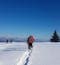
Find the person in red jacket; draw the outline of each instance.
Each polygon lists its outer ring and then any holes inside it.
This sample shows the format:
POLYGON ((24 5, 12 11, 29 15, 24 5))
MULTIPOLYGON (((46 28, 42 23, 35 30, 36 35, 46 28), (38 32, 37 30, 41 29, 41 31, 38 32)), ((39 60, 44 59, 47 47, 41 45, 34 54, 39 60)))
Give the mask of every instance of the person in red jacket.
POLYGON ((28 48, 29 49, 31 49, 33 47, 33 43, 35 40, 33 36, 29 36, 27 40, 28 48))

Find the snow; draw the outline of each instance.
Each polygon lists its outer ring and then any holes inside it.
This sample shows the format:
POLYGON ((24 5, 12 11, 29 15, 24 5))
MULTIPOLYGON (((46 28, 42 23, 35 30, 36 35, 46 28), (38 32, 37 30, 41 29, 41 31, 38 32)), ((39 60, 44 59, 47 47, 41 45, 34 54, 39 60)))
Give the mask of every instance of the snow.
POLYGON ((3 44, 0 44, 0 65, 17 65, 18 62, 22 55, 27 49, 27 45, 24 43, 11 43, 5 44, 7 43, 3 44))
POLYGON ((29 56, 29 52, 27 50, 22 56, 20 60, 17 64, 18 65, 25 65, 26 60, 29 56))
POLYGON ((33 46, 34 46, 32 50, 28 50, 27 48, 27 44, 25 42, 21 42, 19 43, 7 43, 9 44, 4 43, 0 43, 0 65, 60 65, 60 43, 56 43, 46 42, 37 42, 39 43, 35 42, 33 46))
POLYGON ((28 65, 60 65, 60 43, 39 43, 41 44, 36 44, 33 49, 33 51, 30 57, 28 65))

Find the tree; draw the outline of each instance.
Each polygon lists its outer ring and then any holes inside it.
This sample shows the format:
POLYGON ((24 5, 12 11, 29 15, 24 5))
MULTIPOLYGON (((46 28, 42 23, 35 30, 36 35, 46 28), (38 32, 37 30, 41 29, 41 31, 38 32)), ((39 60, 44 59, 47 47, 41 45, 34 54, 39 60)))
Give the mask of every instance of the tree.
POLYGON ((52 42, 59 42, 59 40, 60 40, 58 35, 56 31, 57 30, 55 30, 51 39, 49 40, 52 42))
POLYGON ((6 42, 8 43, 9 42, 7 38, 6 42))

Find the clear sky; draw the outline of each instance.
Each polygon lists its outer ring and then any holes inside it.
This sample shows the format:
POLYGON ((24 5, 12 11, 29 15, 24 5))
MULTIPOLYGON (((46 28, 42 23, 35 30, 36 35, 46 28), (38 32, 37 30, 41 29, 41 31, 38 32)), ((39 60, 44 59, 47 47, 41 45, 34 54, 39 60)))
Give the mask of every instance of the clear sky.
POLYGON ((30 35, 34 35, 36 38, 45 39, 49 39, 55 29, 56 29, 59 34, 60 34, 60 1, 58 0, 0 0, 0 36, 10 36, 15 37, 13 36, 22 37, 26 37, 30 35))

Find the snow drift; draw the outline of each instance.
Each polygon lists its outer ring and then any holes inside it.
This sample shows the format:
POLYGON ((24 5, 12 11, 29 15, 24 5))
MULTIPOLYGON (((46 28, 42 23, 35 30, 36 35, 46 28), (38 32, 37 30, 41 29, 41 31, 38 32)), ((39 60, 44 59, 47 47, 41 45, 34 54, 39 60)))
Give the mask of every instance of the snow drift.
POLYGON ((42 42, 36 43, 38 42, 34 43, 33 47, 34 46, 32 50, 32 51, 27 49, 27 47, 26 43, 22 42, 24 43, 20 42, 22 43, 15 43, 9 44, 11 43, 7 44, 0 44, 0 65, 60 65, 60 43, 56 43, 46 42, 42 42))

